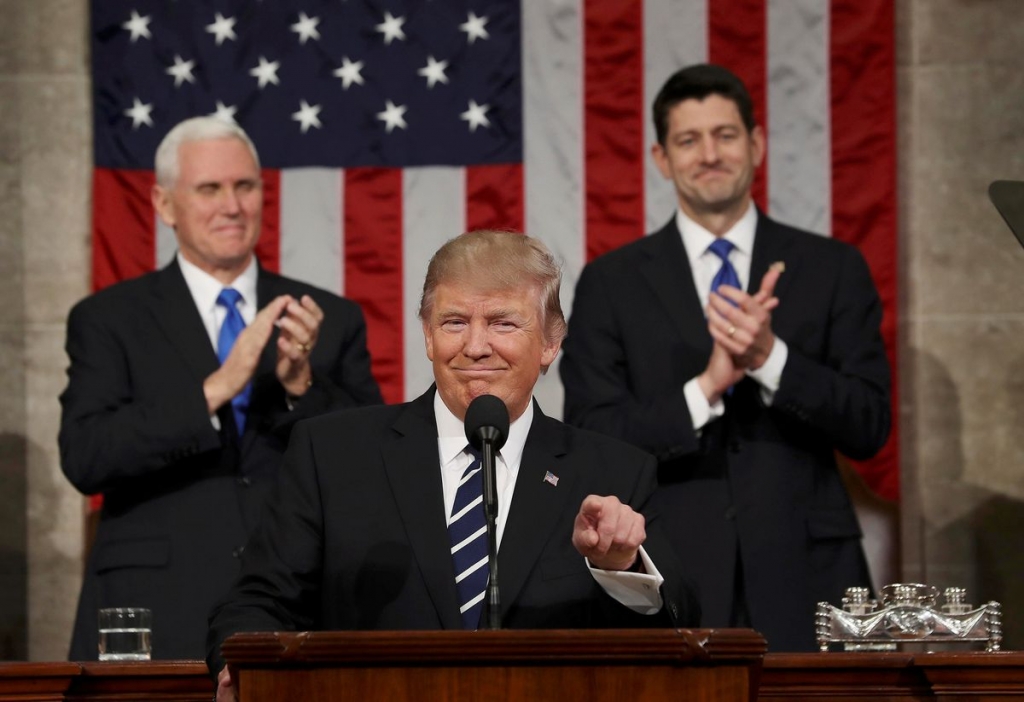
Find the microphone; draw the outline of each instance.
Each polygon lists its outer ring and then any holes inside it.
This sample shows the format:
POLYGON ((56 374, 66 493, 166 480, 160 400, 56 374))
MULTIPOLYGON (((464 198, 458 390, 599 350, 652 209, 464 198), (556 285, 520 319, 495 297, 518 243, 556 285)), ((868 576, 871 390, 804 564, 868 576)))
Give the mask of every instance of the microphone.
POLYGON ((482 453, 484 511, 488 536, 488 563, 489 575, 486 594, 486 619, 482 629, 500 629, 500 601, 498 579, 496 520, 497 516, 496 453, 505 444, 510 424, 508 411, 503 401, 492 395, 481 395, 473 400, 468 407, 465 416, 465 432, 470 444, 482 453))

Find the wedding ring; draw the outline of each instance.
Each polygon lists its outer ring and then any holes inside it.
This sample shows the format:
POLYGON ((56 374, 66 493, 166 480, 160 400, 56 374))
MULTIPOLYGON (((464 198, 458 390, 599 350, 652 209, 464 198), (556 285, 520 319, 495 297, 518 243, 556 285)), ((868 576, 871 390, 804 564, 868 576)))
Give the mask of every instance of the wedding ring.
POLYGON ((730 338, 734 336, 734 335, 737 330, 735 326, 730 326, 727 331, 727 334, 730 338))
POLYGON ((300 350, 304 353, 308 353, 309 352, 311 348, 309 344, 308 344, 302 343, 304 344, 299 344, 299 346, 300 350))

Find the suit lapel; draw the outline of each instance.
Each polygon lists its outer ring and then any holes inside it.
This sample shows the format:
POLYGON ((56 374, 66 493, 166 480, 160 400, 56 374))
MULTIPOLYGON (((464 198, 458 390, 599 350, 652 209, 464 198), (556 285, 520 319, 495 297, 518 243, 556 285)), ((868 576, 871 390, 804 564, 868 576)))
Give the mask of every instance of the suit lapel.
POLYGON ((219 367, 219 362, 202 320, 176 260, 158 272, 152 299, 151 310, 158 326, 198 379, 204 379, 219 367))
POLYGON ((683 339, 700 350, 705 357, 711 350, 711 338, 707 331, 707 325, 681 236, 674 218, 662 230, 650 236, 651 242, 645 250, 640 272, 642 278, 649 284, 664 307, 669 317, 683 339))
MULTIPOLYGON (((259 267, 257 277, 257 299, 256 303, 257 311, 261 310, 275 298, 282 293, 280 277, 259 267)), ((269 373, 274 375, 277 358, 277 342, 278 330, 275 328, 263 350, 254 377, 258 377, 269 373)))
POLYGON ((571 462, 563 460, 569 449, 565 426, 545 416, 535 402, 535 415, 525 446, 499 551, 500 590, 503 614, 517 598, 550 538, 566 538, 565 533, 557 534, 559 523, 568 509, 573 514, 580 506, 569 503, 579 471, 571 462), (557 487, 544 480, 548 471, 557 476, 557 487))
POLYGON ((437 430, 432 406, 434 393, 432 389, 409 404, 394 423, 395 439, 382 447, 382 455, 388 479, 416 561, 443 628, 448 629, 462 629, 445 516, 440 467, 437 449, 437 430))

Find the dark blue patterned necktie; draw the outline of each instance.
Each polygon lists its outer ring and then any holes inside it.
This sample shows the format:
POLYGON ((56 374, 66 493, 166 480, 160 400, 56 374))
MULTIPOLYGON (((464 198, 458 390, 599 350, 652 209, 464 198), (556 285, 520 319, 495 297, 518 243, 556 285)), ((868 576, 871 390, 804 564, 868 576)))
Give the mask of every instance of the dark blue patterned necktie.
POLYGON ((718 288, 722 285, 728 285, 742 290, 738 275, 728 257, 730 252, 735 247, 732 243, 724 239, 718 238, 707 249, 722 260, 722 264, 719 270, 713 278, 710 288, 712 292, 718 292, 718 288))
POLYGON ((474 460, 463 474, 457 491, 448 529, 452 547, 452 555, 461 615, 465 629, 477 629, 482 611, 488 577, 488 540, 483 500, 483 482, 480 453, 467 446, 466 452, 474 456, 474 460))
MULTIPOLYGON (((226 316, 221 325, 218 336, 217 355, 222 365, 226 360, 238 336, 246 326, 245 322, 237 308, 237 304, 241 301, 242 297, 238 291, 232 288, 224 288, 219 294, 216 303, 226 309, 226 316)), ((248 383, 242 391, 232 399, 232 409, 239 437, 244 433, 247 411, 249 404, 251 392, 251 383, 248 383)))

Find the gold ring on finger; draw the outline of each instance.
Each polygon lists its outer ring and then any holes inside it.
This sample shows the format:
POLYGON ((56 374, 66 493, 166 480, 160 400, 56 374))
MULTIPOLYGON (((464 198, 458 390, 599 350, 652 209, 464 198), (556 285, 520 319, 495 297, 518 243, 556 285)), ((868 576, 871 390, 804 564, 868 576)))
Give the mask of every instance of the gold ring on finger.
POLYGON ((308 353, 309 352, 311 348, 309 344, 303 343, 299 345, 300 350, 304 353, 308 353))

